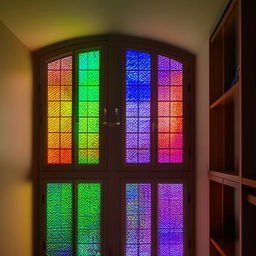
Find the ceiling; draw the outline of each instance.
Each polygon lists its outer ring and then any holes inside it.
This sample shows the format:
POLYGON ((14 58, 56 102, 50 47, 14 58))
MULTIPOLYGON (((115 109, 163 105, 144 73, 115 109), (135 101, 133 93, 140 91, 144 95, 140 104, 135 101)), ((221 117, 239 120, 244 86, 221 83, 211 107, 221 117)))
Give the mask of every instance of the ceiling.
POLYGON ((63 40, 79 37, 112 33, 119 33, 149 38, 176 45, 193 53, 197 53, 202 45, 203 41, 209 37, 209 33, 226 4, 227 0, 60 0, 32 0, 28 1, 22 0, 0 0, 0 19, 31 51, 63 40))

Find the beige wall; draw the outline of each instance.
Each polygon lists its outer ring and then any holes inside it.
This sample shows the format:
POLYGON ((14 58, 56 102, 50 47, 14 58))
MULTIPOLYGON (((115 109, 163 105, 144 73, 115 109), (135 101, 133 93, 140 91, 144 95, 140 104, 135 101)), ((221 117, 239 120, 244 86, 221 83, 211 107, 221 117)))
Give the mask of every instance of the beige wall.
POLYGON ((31 246, 32 235, 32 183, 29 176, 31 167, 32 117, 32 113, 31 109, 32 103, 32 71, 30 54, 27 48, 0 22, 0 36, 1 40, 0 47, 0 231, 0 256, 32 256, 32 250, 31 246))
MULTIPOLYGON (((0 23, 0 36, 1 40, 0 53, 0 146, 0 225, 1 229, 0 240, 0 256, 32 256, 32 184, 29 177, 31 161, 31 131, 32 113, 31 109, 32 99, 32 71, 29 52, 7 29, 4 25, 0 23)), ((196 256, 208 256, 209 245, 208 212, 209 214, 208 203, 208 181, 207 177, 208 163, 208 93, 209 89, 208 76, 208 40, 206 39, 202 46, 200 51, 197 56, 196 75, 196 149, 197 162, 196 183, 196 247, 197 251, 196 256)))
POLYGON ((208 134, 209 126, 208 104, 209 98, 209 69, 208 40, 205 40, 200 51, 197 56, 196 75, 196 144, 196 161, 197 159, 196 168, 196 252, 197 250, 196 256, 209 256, 209 223, 208 225, 209 217, 209 198, 208 173, 207 175, 209 158, 208 156, 209 148, 209 132, 208 134))

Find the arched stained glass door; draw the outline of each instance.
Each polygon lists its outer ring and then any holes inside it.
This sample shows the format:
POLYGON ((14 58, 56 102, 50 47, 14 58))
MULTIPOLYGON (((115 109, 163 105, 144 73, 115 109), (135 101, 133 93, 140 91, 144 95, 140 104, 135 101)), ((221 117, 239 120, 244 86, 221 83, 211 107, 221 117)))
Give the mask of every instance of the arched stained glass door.
POLYGON ((187 256, 191 251, 192 217, 191 196, 193 185, 193 94, 191 88, 193 81, 193 56, 188 53, 159 43, 123 37, 105 37, 100 40, 87 41, 48 48, 39 52, 41 66, 40 73, 41 112, 40 129, 40 152, 38 177, 40 183, 41 220, 39 254, 49 256, 118 256, 187 256))

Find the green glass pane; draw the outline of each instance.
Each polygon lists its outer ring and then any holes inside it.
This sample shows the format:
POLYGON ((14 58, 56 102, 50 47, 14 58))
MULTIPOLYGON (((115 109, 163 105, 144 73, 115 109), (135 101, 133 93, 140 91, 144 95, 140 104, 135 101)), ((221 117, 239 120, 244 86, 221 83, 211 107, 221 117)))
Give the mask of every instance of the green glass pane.
POLYGON ((88 133, 88 139, 87 144, 88 142, 88 148, 91 149, 97 149, 99 146, 99 134, 95 133, 88 133))
POLYGON ((88 86, 88 101, 99 101, 99 87, 97 86, 88 86))
POLYGON ((88 65, 89 63, 88 68, 91 69, 96 69, 96 70, 100 69, 100 56, 99 51, 91 51, 93 52, 88 52, 88 65))
POLYGON ((99 76, 99 71, 88 71, 87 76, 87 84, 89 85, 93 85, 91 86, 95 85, 99 85, 99 79, 100 81, 99 76))
POLYGON ((81 164, 87 164, 88 162, 88 150, 79 150, 78 153, 78 163, 81 164))
POLYGON ((98 164, 99 162, 99 150, 88 150, 88 164, 98 164))
POLYGON ((88 102, 88 117, 98 117, 99 115, 99 102, 88 102))
POLYGON ((82 132, 87 132, 88 130, 88 118, 79 118, 79 125, 78 123, 79 129, 79 133, 82 132))
POLYGON ((86 86, 79 86, 79 101, 87 101, 88 99, 88 87, 86 86))
POLYGON ((98 133, 99 131, 99 118, 88 118, 88 132, 98 133))
POLYGON ((79 65, 78 76, 78 116, 84 118, 79 118, 78 123, 78 163, 85 164, 99 164, 99 120, 100 90, 100 50, 97 51, 91 51, 78 54, 78 61, 79 65), (86 133, 94 133, 92 134, 88 134, 86 133))
POLYGON ((88 69, 88 53, 83 53, 79 54, 79 68, 82 69, 88 69))
POLYGON ((73 251, 72 244, 73 243, 72 234, 72 183, 48 183, 47 186, 46 212, 46 247, 46 255, 49 256, 67 255, 69 256, 73 255, 73 251))
POLYGON ((79 102, 78 106, 79 112, 79 116, 83 116, 84 117, 88 116, 88 110, 87 112, 88 107, 88 103, 86 102, 79 102))
POLYGON ((84 70, 79 70, 79 85, 88 85, 88 71, 84 70))
POLYGON ((101 183, 78 183, 78 198, 77 221, 77 256, 83 256, 87 255, 89 256, 96 255, 101 256, 101 183))
POLYGON ((78 144, 79 148, 83 148, 84 149, 88 148, 87 144, 88 142, 88 138, 87 140, 88 136, 87 133, 79 133, 78 138, 78 144))

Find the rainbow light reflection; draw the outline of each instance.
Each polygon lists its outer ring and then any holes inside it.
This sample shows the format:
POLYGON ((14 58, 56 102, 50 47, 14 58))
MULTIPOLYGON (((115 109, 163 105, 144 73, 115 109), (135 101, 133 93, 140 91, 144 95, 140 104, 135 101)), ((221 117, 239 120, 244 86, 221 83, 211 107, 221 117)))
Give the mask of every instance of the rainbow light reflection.
POLYGON ((89 51, 78 54, 78 122, 78 164, 99 164, 99 116, 100 94, 100 51, 99 50, 95 51, 89 51))
POLYGON ((184 256, 184 240, 183 217, 183 184, 158 184, 158 256, 184 256))
POLYGON ((133 50, 126 50, 126 163, 150 163, 150 130, 151 126, 150 122, 151 110, 150 106, 151 96, 151 54, 145 52, 133 50))
POLYGON ((47 140, 48 144, 47 163, 50 164, 72 164, 72 57, 68 56, 48 63, 48 71, 47 69, 48 77, 48 92, 47 105, 48 109, 47 128, 47 140))
POLYGON ((151 256, 151 184, 126 184, 126 253, 125 251, 126 256, 151 256))
POLYGON ((183 163, 183 64, 175 60, 162 56, 158 55, 158 163, 183 163))
POLYGON ((46 220, 46 256, 69 256, 73 255, 73 238, 72 209, 72 183, 47 183, 46 220))

